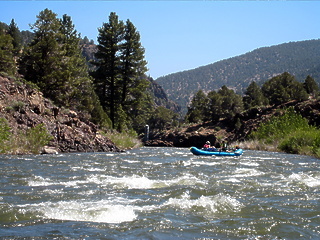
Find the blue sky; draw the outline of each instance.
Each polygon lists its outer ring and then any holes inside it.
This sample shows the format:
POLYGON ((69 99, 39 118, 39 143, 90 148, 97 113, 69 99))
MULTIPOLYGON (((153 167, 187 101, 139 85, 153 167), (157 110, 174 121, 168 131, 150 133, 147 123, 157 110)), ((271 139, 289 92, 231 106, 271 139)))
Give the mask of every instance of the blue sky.
POLYGON ((86 36, 96 42, 99 27, 101 27, 103 22, 108 22, 109 12, 116 12, 120 19, 124 21, 128 19, 135 25, 141 36, 141 42, 146 51, 145 58, 148 62, 149 74, 153 79, 172 73, 191 69, 242 54, 258 48, 293 41, 320 39, 320 1, 0 1, 0 21, 9 24, 14 18, 20 30, 30 30, 29 24, 33 24, 39 12, 47 8, 58 14, 58 18, 65 14, 69 15, 82 37, 86 36))

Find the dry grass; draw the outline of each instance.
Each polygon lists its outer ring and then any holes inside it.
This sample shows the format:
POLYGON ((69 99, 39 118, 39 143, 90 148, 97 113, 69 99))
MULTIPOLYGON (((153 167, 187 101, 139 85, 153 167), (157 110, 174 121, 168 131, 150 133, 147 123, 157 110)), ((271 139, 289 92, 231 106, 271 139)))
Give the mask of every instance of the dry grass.
POLYGON ((104 134, 110 138, 113 143, 118 147, 123 150, 126 149, 138 148, 142 146, 142 142, 133 134, 127 133, 125 132, 121 133, 114 131, 113 133, 112 131, 104 134))
POLYGON ((276 143, 276 142, 271 145, 271 144, 262 143, 257 140, 246 140, 248 141, 239 142, 235 142, 231 145, 238 145, 240 148, 245 149, 253 150, 270 151, 279 151, 278 147, 277 149, 278 143, 276 143))

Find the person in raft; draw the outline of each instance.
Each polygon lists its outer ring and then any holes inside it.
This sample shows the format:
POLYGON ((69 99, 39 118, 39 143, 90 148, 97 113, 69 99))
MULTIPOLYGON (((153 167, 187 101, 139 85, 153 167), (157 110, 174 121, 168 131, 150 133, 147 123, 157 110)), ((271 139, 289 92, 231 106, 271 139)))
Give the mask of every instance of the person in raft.
POLYGON ((224 140, 222 143, 222 151, 227 151, 228 150, 228 146, 226 142, 224 140))
POLYGON ((203 148, 205 150, 209 150, 207 149, 211 148, 211 144, 208 140, 204 145, 203 148))
POLYGON ((212 147, 210 142, 208 140, 204 145, 202 149, 204 150, 211 151, 216 151, 218 150, 214 147, 212 147))

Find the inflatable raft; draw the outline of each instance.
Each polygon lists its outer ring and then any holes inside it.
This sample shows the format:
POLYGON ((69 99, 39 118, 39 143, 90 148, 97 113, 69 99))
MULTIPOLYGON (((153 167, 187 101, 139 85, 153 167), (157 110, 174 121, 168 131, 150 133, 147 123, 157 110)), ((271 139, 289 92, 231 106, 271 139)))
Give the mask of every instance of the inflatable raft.
POLYGON ((234 151, 215 151, 200 149, 195 147, 191 147, 190 150, 194 155, 204 155, 211 156, 209 155, 222 156, 241 156, 243 152, 243 150, 242 149, 238 149, 234 151))

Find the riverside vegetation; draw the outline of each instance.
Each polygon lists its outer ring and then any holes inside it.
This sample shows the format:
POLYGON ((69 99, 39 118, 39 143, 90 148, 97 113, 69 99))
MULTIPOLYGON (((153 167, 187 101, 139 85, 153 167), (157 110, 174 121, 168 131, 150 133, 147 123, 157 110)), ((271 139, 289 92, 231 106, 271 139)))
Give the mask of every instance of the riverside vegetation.
POLYGON ((15 154, 19 153, 20 154, 27 153, 38 154, 44 146, 48 144, 52 137, 47 131, 44 124, 40 124, 34 127, 29 129, 25 133, 21 130, 17 132, 15 136, 10 132, 11 128, 10 128, 6 119, 4 118, 0 118, 0 153, 8 153, 15 154))
POLYGON ((175 132, 171 130, 155 135, 160 141, 152 138, 149 145, 168 146, 189 146, 205 142, 206 140, 210 140, 214 144, 218 144, 225 140, 231 144, 237 144, 245 148, 264 150, 281 151, 292 153, 306 154, 320 157, 319 153, 320 141, 319 135, 320 115, 319 108, 320 104, 319 95, 319 89, 317 84, 312 77, 308 76, 304 83, 298 82, 290 73, 283 73, 265 82, 261 87, 253 81, 247 89, 244 96, 238 95, 233 90, 223 86, 219 91, 211 91, 207 94, 200 90, 194 95, 184 121, 190 125, 175 132))
MULTIPOLYGON (((90 142, 96 142, 101 140, 95 138, 98 133, 113 139, 120 148, 130 148, 140 144, 136 141, 138 135, 142 132, 145 125, 154 120, 159 106, 158 101, 165 105, 169 102, 159 101, 159 96, 155 97, 150 88, 159 89, 145 74, 147 70, 144 58, 144 49, 141 44, 139 33, 133 24, 129 19, 125 22, 119 19, 116 13, 110 13, 108 22, 103 23, 98 33, 98 45, 89 61, 84 57, 82 52, 85 40, 81 39, 72 22, 71 17, 65 14, 60 19, 52 10, 46 9, 39 13, 34 24, 30 25, 33 32, 25 31, 20 32, 13 18, 10 25, 0 22, 0 71, 3 77, 9 79, 11 83, 7 81, 3 91, 9 94, 1 93, 0 100, 3 100, 0 111, 0 118, 10 120, 0 129, 3 133, 1 140, 5 146, 0 151, 8 153, 35 153, 46 143, 52 143, 47 134, 54 136, 54 140, 61 151, 87 151, 94 149, 86 146, 73 136, 70 129, 80 121, 82 126, 86 125, 94 138, 86 138, 90 142), (53 110, 59 112, 64 109, 71 114, 62 114, 58 117, 67 120, 61 122, 56 115, 57 123, 51 119, 43 129, 48 131, 35 131, 32 136, 28 133, 37 125, 42 123, 40 119, 32 121, 32 116, 39 118, 35 114, 47 117, 46 110, 30 109, 30 102, 18 101, 28 108, 27 116, 20 116, 25 110, 20 111, 18 106, 12 107, 13 96, 10 92, 10 86, 21 82, 34 89, 28 92, 41 92, 46 99, 51 101, 49 112, 53 110), (64 129, 70 139, 64 139, 66 143, 71 145, 59 145, 61 138, 56 136, 63 122, 67 123, 64 129), (14 140, 21 139, 17 142, 31 142, 31 138, 39 139, 37 150, 29 149, 31 144, 19 144, 19 150, 15 147, 14 140), (13 111, 8 114, 9 107, 13 111), (26 136, 28 140, 21 140, 26 136)), ((106 150, 100 141, 100 150, 106 150)))
POLYGON ((260 125, 257 131, 251 133, 249 138, 258 142, 259 145, 269 146, 269 149, 280 150, 289 153, 309 155, 315 156, 320 158, 320 130, 315 126, 310 125, 307 119, 298 114, 292 107, 285 110, 283 115, 278 116, 274 116, 267 122, 260 125))

